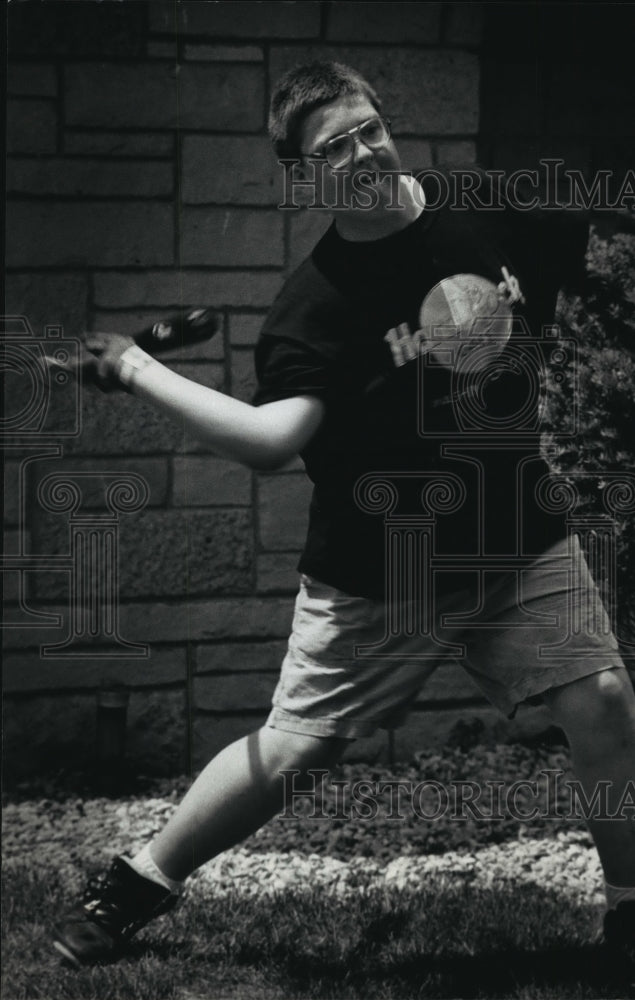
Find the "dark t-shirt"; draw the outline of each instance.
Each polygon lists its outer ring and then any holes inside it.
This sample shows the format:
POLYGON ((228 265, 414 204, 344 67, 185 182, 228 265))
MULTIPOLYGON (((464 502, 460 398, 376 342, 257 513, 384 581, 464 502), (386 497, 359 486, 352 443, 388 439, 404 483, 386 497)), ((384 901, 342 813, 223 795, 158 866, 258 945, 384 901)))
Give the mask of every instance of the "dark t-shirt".
MULTIPOLYGON (((536 555, 565 534, 561 519, 543 511, 535 495, 536 484, 548 469, 540 455, 541 370, 554 345, 541 329, 552 321, 559 288, 583 261, 587 237, 587 223, 574 213, 474 207, 458 210, 449 203, 424 210, 413 223, 386 238, 367 242, 344 241, 333 223, 312 253, 289 279, 273 305, 255 351, 259 386, 254 402, 259 404, 306 393, 325 402, 325 421, 301 454, 314 488, 307 539, 298 569, 349 593, 381 598, 386 587, 385 518, 420 518, 432 512, 421 503, 422 489, 435 476, 460 484, 461 499, 434 514, 434 548, 437 556, 536 555), (430 319, 423 306, 436 302, 436 323, 458 322, 467 301, 479 299, 503 279, 502 267, 518 280, 525 303, 514 305, 511 335, 503 351, 495 347, 491 363, 442 365, 435 356, 422 352, 422 326, 430 319), (359 488, 376 481, 392 484, 395 501, 390 510, 380 504, 373 510, 372 493, 359 488), (455 277, 447 296, 429 295, 440 281, 455 277), (462 300, 455 308, 451 300, 456 287, 462 300)), ((440 589, 457 586, 452 573, 442 573, 440 589)), ((425 193, 430 204, 439 191, 432 187, 425 193)))

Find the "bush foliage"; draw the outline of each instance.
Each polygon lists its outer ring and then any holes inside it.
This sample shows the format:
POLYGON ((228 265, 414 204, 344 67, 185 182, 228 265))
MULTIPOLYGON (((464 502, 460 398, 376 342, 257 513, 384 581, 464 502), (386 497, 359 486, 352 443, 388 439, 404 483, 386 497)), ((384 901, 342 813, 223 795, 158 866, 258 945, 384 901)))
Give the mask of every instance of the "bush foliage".
MULTIPOLYGON (((560 293, 557 317, 562 339, 571 338, 577 343, 577 360, 570 365, 562 382, 557 383, 552 370, 547 377, 547 394, 543 440, 546 456, 553 470, 576 482, 583 495, 582 511, 590 516, 606 515, 601 496, 611 478, 608 474, 623 473, 635 474, 635 234, 618 234, 603 240, 592 228, 587 253, 585 278, 577 290, 560 293), (577 428, 574 422, 577 401, 577 428)), ((621 497, 628 500, 623 512, 615 516, 613 523, 617 542, 617 584, 614 594, 604 594, 617 612, 618 633, 624 644, 635 641, 635 543, 635 487, 630 495, 627 487, 621 497)), ((607 581, 597 580, 601 587, 607 581)))

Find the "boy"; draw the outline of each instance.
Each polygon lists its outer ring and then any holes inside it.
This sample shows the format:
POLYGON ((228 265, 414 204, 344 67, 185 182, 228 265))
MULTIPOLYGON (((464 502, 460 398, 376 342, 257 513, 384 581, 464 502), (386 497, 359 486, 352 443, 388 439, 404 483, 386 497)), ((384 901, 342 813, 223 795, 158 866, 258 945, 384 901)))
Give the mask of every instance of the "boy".
MULTIPOLYGON (((92 373, 102 388, 123 388, 184 423, 219 453, 259 470, 277 468, 299 452, 315 485, 293 627, 270 717, 260 730, 224 749, 202 772, 163 831, 134 859, 120 859, 55 931, 55 948, 76 964, 108 958, 152 917, 174 905, 183 880, 197 867, 258 829, 282 808, 282 771, 330 768, 351 740, 399 723, 424 679, 450 654, 456 655, 490 699, 510 716, 527 699, 541 699, 568 736, 576 770, 590 797, 598 780, 610 780, 614 808, 632 776, 635 757, 635 695, 610 631, 566 628, 571 615, 606 617, 580 551, 543 499, 546 467, 539 454, 538 398, 524 369, 528 335, 552 320, 558 288, 585 249, 586 231, 552 214, 434 204, 434 187, 404 173, 378 95, 358 73, 338 63, 316 63, 294 69, 279 82, 271 100, 270 133, 279 158, 299 160, 302 189, 333 210, 334 222, 313 253, 289 280, 271 309, 256 350, 259 391, 253 407, 177 376, 117 334, 93 350, 92 373), (431 572, 428 530, 434 514, 440 514, 432 551, 446 558, 445 571, 431 572), (549 661, 539 651, 565 642, 566 653, 549 661), (517 412, 523 391, 530 401, 517 412)), ((632 823, 590 821, 607 881, 606 937, 632 956, 635 933, 635 830, 632 823)))

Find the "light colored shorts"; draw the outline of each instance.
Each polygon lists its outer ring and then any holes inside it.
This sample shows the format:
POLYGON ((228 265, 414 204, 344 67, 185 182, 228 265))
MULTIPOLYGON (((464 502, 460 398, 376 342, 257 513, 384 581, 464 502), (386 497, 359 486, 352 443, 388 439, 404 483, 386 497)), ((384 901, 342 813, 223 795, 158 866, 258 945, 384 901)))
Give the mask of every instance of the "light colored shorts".
POLYGON ((371 735, 377 728, 394 728, 402 723, 429 674, 446 663, 460 663, 489 700, 506 715, 512 716, 519 704, 553 688, 597 672, 623 665, 606 612, 575 535, 552 547, 536 560, 508 572, 474 572, 474 586, 438 600, 426 616, 420 600, 400 603, 352 596, 303 575, 288 646, 267 724, 275 728, 309 735, 354 738, 371 735))

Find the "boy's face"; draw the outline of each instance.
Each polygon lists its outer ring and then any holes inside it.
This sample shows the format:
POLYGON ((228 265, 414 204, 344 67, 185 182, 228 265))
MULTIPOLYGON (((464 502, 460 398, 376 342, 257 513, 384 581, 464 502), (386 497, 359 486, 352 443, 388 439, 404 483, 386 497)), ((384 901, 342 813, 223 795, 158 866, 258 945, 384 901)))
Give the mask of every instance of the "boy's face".
MULTIPOLYGON (((398 171, 402 168, 400 159, 392 139, 380 148, 371 149, 356 135, 351 161, 336 170, 323 160, 314 160, 315 174, 311 171, 310 160, 303 159, 302 165, 305 176, 312 179, 315 175, 317 202, 330 206, 337 205, 338 209, 358 211, 382 211, 391 201, 391 187, 396 181, 396 176, 376 180, 372 183, 364 179, 364 189, 372 195, 373 209, 359 207, 351 196, 354 192, 354 180, 357 175, 377 172, 398 171)), ((303 121, 300 136, 300 147, 303 154, 322 154, 326 141, 346 133, 379 114, 367 98, 361 96, 337 100, 314 110, 303 121)))

